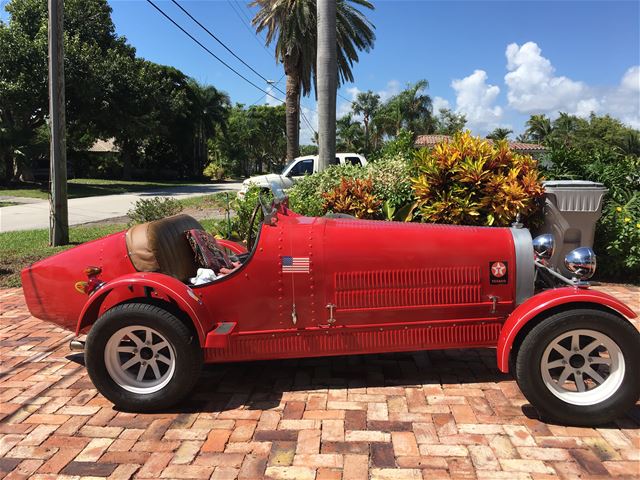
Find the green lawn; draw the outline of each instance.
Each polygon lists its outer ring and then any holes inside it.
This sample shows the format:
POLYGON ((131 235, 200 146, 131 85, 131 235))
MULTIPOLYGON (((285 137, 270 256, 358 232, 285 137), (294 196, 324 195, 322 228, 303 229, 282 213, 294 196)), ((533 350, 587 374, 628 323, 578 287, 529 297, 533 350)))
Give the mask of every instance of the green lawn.
MULTIPOLYGON (((125 193, 152 189, 186 185, 197 184, 197 182, 174 181, 176 182, 134 181, 113 180, 97 179, 72 179, 68 181, 68 194, 69 198, 76 198, 125 193)), ((0 195, 47 199, 49 193, 48 184, 46 183, 34 183, 10 188, 0 187, 0 195)))
POLYGON ((16 203, 12 202, 8 202, 0 201, 0 207, 3 207, 17 205, 16 203))

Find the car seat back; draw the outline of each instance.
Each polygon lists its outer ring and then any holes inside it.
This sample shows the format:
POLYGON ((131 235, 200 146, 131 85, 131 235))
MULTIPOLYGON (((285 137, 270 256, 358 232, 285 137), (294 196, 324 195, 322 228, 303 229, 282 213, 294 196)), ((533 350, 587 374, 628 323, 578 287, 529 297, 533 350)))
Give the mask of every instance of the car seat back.
POLYGON ((197 268, 193 251, 185 235, 185 231, 192 229, 203 229, 199 222, 187 215, 181 214, 159 220, 133 226, 126 232, 126 243, 129 256, 133 265, 137 271, 146 272, 160 272, 177 278, 183 282, 196 275, 197 268))

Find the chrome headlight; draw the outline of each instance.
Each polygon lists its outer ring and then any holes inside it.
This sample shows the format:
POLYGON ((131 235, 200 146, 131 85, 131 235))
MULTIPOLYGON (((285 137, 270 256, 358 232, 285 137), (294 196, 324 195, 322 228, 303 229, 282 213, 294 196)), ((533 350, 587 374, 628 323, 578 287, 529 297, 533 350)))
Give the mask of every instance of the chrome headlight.
POLYGON ((536 259, 541 260, 548 260, 552 257, 555 247, 555 243, 554 238, 552 234, 544 234, 540 235, 533 239, 533 247, 536 259))
POLYGON ((569 252, 566 256, 564 262, 567 269, 574 274, 575 274, 578 279, 583 280, 591 278, 595 272, 596 268, 596 256, 593 250, 587 247, 580 247, 569 252))

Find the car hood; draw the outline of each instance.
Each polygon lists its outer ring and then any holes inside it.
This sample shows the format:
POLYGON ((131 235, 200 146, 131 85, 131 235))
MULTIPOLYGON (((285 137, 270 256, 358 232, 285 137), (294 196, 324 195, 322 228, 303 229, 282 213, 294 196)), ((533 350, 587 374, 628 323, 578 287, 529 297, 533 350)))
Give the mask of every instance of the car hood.
POLYGON ((282 175, 276 174, 266 174, 268 175, 263 175, 251 177, 243 181, 243 185, 255 184, 262 187, 268 187, 272 189, 285 189, 290 187, 293 185, 293 181, 289 178, 282 175))

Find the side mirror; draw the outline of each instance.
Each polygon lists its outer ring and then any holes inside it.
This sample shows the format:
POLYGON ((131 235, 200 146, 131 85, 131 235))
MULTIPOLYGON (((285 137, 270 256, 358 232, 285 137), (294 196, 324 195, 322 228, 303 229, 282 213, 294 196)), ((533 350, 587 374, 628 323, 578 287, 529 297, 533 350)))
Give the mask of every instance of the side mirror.
POLYGON ((533 239, 533 246, 534 252, 536 259, 543 261, 548 261, 552 256, 554 252, 555 246, 555 241, 553 235, 549 234, 540 235, 533 239))

